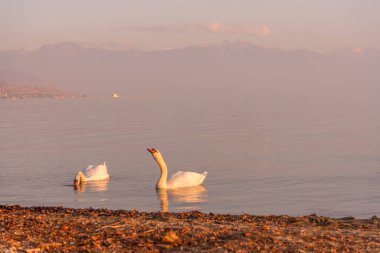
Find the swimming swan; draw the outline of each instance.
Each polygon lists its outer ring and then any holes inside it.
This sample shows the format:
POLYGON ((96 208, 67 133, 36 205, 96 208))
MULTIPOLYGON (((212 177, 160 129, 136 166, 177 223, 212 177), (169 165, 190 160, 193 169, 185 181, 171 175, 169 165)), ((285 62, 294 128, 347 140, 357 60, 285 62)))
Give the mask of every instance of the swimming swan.
POLYGON ((150 152, 160 168, 161 172, 161 175, 157 182, 156 187, 158 189, 167 189, 185 187, 189 187, 196 186, 202 184, 207 175, 207 172, 203 172, 202 174, 193 172, 187 172, 179 171, 173 174, 171 178, 167 181, 167 167, 165 162, 161 154, 157 149, 153 148, 146 149, 150 152))
POLYGON ((77 186, 88 181, 101 180, 110 178, 109 177, 109 175, 107 171, 107 167, 105 162, 102 164, 100 164, 96 166, 92 165, 90 165, 86 168, 81 171, 80 170, 74 180, 74 185, 77 186))

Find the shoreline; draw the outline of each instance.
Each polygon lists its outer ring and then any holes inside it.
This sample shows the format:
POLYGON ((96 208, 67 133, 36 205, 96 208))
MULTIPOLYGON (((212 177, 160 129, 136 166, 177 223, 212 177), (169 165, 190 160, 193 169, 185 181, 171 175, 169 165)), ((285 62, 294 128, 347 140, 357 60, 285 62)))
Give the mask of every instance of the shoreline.
POLYGON ((245 214, 239 215, 204 213, 196 211, 178 213, 150 212, 139 212, 135 210, 79 209, 59 207, 23 207, 16 205, 0 205, 0 252, 105 252, 123 252, 127 251, 136 252, 160 252, 164 251, 175 252, 183 251, 188 252, 196 251, 219 252, 229 251, 252 252, 302 252, 367 251, 376 252, 380 251, 380 219, 376 217, 368 219, 356 219, 352 217, 338 218, 332 218, 313 215, 295 217, 284 215, 276 216, 272 215, 260 216, 245 214))

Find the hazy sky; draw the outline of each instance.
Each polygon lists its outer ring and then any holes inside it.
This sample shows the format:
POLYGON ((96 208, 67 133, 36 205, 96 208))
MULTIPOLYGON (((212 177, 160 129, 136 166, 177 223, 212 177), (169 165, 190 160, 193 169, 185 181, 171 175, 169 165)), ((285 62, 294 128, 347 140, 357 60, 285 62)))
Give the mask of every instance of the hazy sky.
POLYGON ((248 41, 261 46, 288 49, 306 49, 320 51, 361 48, 380 48, 380 42, 380 0, 231 0, 82 0, 0 0, 0 51, 23 48, 30 50, 38 48, 43 44, 57 43, 67 41, 77 42, 85 46, 97 46, 116 49, 121 49, 130 47, 150 50, 182 47, 191 45, 219 43, 226 39, 233 41, 237 40, 248 41))

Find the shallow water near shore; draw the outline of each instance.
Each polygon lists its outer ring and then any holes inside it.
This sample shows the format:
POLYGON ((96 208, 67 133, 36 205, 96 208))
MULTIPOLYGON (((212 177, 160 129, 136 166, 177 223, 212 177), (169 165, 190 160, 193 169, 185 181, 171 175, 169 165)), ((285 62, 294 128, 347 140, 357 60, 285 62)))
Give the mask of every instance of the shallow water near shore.
POLYGON ((379 102, 319 106, 310 104, 300 107, 299 103, 273 104, 247 98, 226 101, 218 98, 206 99, 190 97, 182 99, 147 98, 139 97, 114 100, 107 98, 93 98, 58 100, 52 99, 0 100, 0 204, 43 205, 51 206, 108 208, 113 209, 137 209, 141 211, 179 211, 198 210, 202 212, 304 215, 314 213, 321 215, 336 217, 346 216, 367 217, 380 214, 380 123, 379 102), (159 174, 159 170, 146 147, 156 147, 161 151, 168 165, 170 174, 178 170, 209 171, 203 187, 156 191, 155 184, 159 174), (76 191, 72 185, 72 180, 78 171, 90 164, 101 163, 105 160, 111 177, 109 181, 87 184, 76 191))

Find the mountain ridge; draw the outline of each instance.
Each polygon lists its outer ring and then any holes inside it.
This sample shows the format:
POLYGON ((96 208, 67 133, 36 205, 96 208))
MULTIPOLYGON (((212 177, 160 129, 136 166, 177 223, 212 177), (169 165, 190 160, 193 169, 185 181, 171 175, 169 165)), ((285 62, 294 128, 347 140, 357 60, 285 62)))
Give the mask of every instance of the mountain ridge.
POLYGON ((263 91, 270 93, 286 94, 318 91, 319 93, 328 92, 330 88, 338 90, 345 86, 355 89, 359 89, 358 82, 365 83, 372 87, 380 80, 379 74, 374 70, 380 61, 380 56, 375 49, 368 54, 365 50, 343 54, 325 54, 304 50, 287 51, 273 48, 263 48, 247 42, 231 42, 225 41, 220 44, 194 46, 176 49, 152 51, 145 51, 133 49, 123 51, 98 48, 86 48, 72 42, 44 45, 36 51, 15 53, 5 52, 0 52, 0 69, 19 69, 40 76, 61 87, 87 94, 108 94, 116 91, 133 95, 150 94, 163 95, 194 95, 215 96, 218 88, 222 88, 227 92, 237 92, 241 91, 242 95, 263 91))

